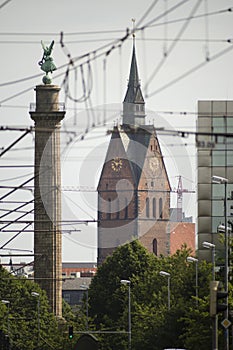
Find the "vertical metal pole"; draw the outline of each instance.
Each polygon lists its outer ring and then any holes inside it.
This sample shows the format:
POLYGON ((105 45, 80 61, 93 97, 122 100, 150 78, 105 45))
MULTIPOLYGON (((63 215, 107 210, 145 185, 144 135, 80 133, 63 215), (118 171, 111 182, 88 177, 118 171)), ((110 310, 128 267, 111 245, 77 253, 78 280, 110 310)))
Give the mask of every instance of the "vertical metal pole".
POLYGON ((170 276, 168 276, 168 310, 170 310, 170 276))
POLYGON ((37 303, 38 307, 38 311, 37 309, 38 313, 38 347, 39 349, 40 337, 40 296, 38 296, 38 305, 37 303))
POLYGON ((195 285, 196 289, 196 307, 198 307, 198 260, 195 262, 196 266, 195 264, 196 272, 195 270, 196 274, 196 284, 195 282, 196 286, 195 285))
POLYGON ((8 313, 7 316, 7 328, 8 336, 9 346, 9 350, 11 349, 11 344, 10 329, 10 321, 9 317, 10 313, 10 303, 8 303, 7 306, 8 313))
MULTIPOLYGON (((228 248, 229 250, 228 243, 228 234, 227 215, 227 181, 225 181, 224 184, 225 193, 224 194, 224 206, 225 226, 225 291, 228 292, 228 268, 229 270, 228 263, 228 248)), ((228 350, 229 350, 229 332, 227 327, 225 330, 225 349, 228 350)), ((228 294, 226 298, 226 303, 227 307, 224 313, 224 317, 228 320, 228 294)))
MULTIPOLYGON (((212 342, 213 350, 218 350, 218 316, 217 314, 213 317, 212 322, 212 335, 213 337, 212 342)), ((213 245, 212 248, 212 280, 215 281, 215 245, 213 245)))
POLYGON ((129 336, 128 334, 129 344, 129 350, 131 349, 131 291, 130 282, 128 285, 128 328, 129 336))
POLYGON ((86 293, 86 299, 87 297, 86 304, 86 322, 87 332, 88 330, 88 326, 89 328, 88 323, 88 288, 87 286, 86 293))
POLYGON ((215 281, 215 245, 213 245, 212 250, 212 280, 215 281))

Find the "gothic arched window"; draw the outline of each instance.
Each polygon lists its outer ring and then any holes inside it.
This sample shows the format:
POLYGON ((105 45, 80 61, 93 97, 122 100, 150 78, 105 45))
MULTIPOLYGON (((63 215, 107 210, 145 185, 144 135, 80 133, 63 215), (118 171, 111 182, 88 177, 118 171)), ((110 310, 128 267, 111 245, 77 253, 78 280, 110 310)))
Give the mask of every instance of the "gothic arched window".
POLYGON ((129 199, 125 198, 125 219, 129 218, 128 217, 128 200, 129 199))
POLYGON ((116 218, 119 219, 120 217, 120 209, 119 198, 117 198, 116 205, 116 218))
POLYGON ((108 198, 108 202, 107 215, 107 219, 110 220, 111 218, 111 198, 108 198))
POLYGON ((149 198, 146 198, 146 217, 149 218, 150 214, 149 202, 149 198))
POLYGON ((157 199, 153 198, 153 217, 156 218, 156 200, 157 199))
POLYGON ((153 252, 157 257, 157 239, 155 238, 152 243, 153 245, 153 252))
POLYGON ((162 219, 163 217, 163 202, 161 197, 159 200, 159 218, 162 219))

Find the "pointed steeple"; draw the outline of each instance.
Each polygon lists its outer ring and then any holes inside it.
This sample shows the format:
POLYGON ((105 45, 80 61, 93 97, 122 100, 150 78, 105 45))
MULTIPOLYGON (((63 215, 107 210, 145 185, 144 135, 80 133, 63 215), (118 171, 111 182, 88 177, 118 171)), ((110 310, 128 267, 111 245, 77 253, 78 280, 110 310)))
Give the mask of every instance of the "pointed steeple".
POLYGON ((131 64, 128 85, 125 97, 123 103, 123 124, 138 125, 145 125, 145 104, 141 89, 137 65, 136 55, 135 48, 135 44, 133 44, 133 48, 131 64))

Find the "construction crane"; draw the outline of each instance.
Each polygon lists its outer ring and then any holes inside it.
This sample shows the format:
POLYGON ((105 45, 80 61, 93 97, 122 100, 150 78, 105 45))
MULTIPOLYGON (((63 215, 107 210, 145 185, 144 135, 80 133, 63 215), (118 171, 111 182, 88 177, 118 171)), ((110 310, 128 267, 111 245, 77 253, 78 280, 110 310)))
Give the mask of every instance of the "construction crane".
POLYGON ((183 193, 195 193, 195 191, 186 189, 183 188, 182 180, 182 176, 180 174, 178 177, 178 184, 177 189, 171 191, 177 193, 177 222, 182 222, 183 212, 183 193))

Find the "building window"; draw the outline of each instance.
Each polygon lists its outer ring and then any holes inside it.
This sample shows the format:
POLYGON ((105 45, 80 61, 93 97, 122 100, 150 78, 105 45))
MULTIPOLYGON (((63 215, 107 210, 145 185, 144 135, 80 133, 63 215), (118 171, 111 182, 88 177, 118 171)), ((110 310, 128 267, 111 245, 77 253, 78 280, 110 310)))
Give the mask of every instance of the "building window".
POLYGON ((146 198, 146 216, 148 219, 150 215, 149 214, 150 209, 149 206, 149 198, 146 198))
POLYGON ((120 217, 120 209, 119 198, 117 198, 116 207, 117 205, 116 212, 116 219, 119 219, 120 217))
POLYGON ((71 300, 70 295, 70 293, 64 292, 63 297, 64 300, 69 304, 71 300))
POLYGON ((162 198, 160 198, 159 201, 159 218, 162 219, 163 217, 163 205, 162 198))
POLYGON ((153 198, 153 217, 156 218, 156 200, 157 199, 153 198))
POLYGON ((153 244, 153 252, 157 257, 157 240, 156 237, 153 241, 152 246, 153 244))
POLYGON ((110 220, 111 218, 111 200, 112 199, 108 198, 108 202, 107 215, 107 220, 110 220))
POLYGON ((213 150, 212 153, 212 165, 215 166, 225 166, 226 162, 225 164, 225 151, 223 150, 213 150))
POLYGON ((125 199, 125 219, 129 218, 128 217, 128 201, 126 197, 125 199))

